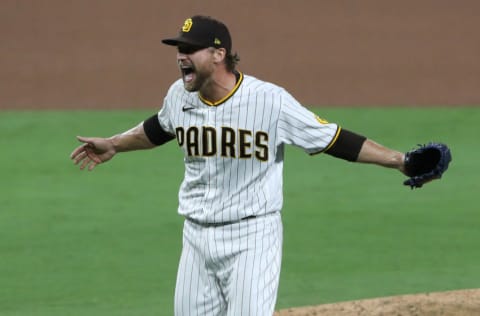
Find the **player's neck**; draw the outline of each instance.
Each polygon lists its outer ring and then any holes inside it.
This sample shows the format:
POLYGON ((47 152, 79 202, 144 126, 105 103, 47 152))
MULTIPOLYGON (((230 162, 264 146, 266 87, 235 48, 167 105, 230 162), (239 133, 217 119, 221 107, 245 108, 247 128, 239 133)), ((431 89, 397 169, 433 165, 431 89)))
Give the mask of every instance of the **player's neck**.
POLYGON ((235 73, 230 72, 226 71, 219 71, 214 74, 206 85, 200 91, 200 95, 203 100, 214 105, 218 104, 222 100, 230 94, 236 85, 237 79, 235 73))

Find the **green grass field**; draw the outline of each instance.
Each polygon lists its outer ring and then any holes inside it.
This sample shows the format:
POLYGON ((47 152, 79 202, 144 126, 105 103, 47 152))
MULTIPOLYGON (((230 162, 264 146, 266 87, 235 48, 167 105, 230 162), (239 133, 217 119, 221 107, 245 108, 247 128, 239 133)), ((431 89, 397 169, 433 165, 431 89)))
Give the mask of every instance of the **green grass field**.
MULTIPOLYGON (((123 154, 92 172, 80 172, 68 158, 77 143, 74 136, 106 136, 126 130, 150 115, 150 111, 51 112, 0 112, 0 169, 0 315, 71 316, 172 315, 175 278, 181 243, 182 218, 176 214, 177 192, 183 173, 182 157, 174 142, 155 150, 123 154)), ((403 151, 430 140, 443 141, 451 146, 453 159, 445 178, 413 191, 401 184, 404 178, 399 172, 368 165, 353 164, 322 155, 312 157, 295 148, 288 148, 285 161, 284 256, 277 308, 315 304, 390 295, 480 287, 480 215, 477 199, 479 192, 479 163, 480 108, 340 108, 314 109, 321 116, 365 135, 387 146, 403 151)))

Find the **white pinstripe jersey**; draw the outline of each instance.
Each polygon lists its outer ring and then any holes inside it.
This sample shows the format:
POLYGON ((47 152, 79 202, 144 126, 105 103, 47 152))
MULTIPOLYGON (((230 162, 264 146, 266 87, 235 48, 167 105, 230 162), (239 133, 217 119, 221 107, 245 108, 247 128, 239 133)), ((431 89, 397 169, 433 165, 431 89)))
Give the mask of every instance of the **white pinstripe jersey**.
POLYGON ((278 86, 241 73, 236 85, 229 95, 215 104, 202 99, 198 92, 189 92, 185 90, 181 78, 170 87, 158 116, 161 127, 167 132, 176 135, 177 142, 184 152, 185 174, 179 192, 179 214, 203 223, 220 223, 234 221, 253 215, 259 215, 280 211, 283 203, 282 183, 284 144, 290 144, 303 148, 308 154, 315 154, 323 151, 334 142, 340 130, 338 125, 324 121, 304 107, 285 90, 278 86))

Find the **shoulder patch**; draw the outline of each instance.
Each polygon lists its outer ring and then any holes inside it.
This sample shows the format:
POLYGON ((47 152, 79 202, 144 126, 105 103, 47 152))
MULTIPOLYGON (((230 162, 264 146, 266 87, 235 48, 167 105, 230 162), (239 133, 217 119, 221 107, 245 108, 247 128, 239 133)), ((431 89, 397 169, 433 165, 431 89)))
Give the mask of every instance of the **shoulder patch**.
POLYGON ((316 115, 315 117, 318 122, 322 124, 326 124, 330 123, 328 121, 324 119, 319 117, 319 116, 316 115))

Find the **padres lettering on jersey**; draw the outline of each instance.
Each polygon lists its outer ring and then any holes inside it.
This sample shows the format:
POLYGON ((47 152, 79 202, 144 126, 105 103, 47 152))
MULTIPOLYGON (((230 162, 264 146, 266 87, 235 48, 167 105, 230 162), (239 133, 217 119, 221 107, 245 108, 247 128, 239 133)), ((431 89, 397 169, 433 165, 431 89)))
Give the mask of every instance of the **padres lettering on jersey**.
POLYGON ((302 148, 309 154, 319 153, 329 146, 338 131, 338 125, 318 119, 316 115, 304 107, 282 88, 249 76, 242 76, 243 81, 239 82, 233 91, 219 104, 209 104, 200 98, 198 93, 189 92, 185 90, 181 79, 174 83, 170 88, 158 117, 162 129, 176 137, 178 145, 184 151, 185 175, 179 191, 179 213, 200 222, 211 223, 220 223, 234 221, 253 215, 260 215, 280 211, 283 205, 282 194, 282 178, 284 146, 290 144, 302 148))
POLYGON ((247 159, 254 158, 264 162, 268 160, 268 133, 261 131, 256 132, 242 129, 237 131, 229 127, 221 127, 219 132, 216 128, 209 126, 204 126, 200 127, 194 126, 190 126, 186 131, 184 127, 176 127, 176 135, 179 146, 183 147, 188 157, 196 156, 209 157, 220 155, 222 157, 247 159))

